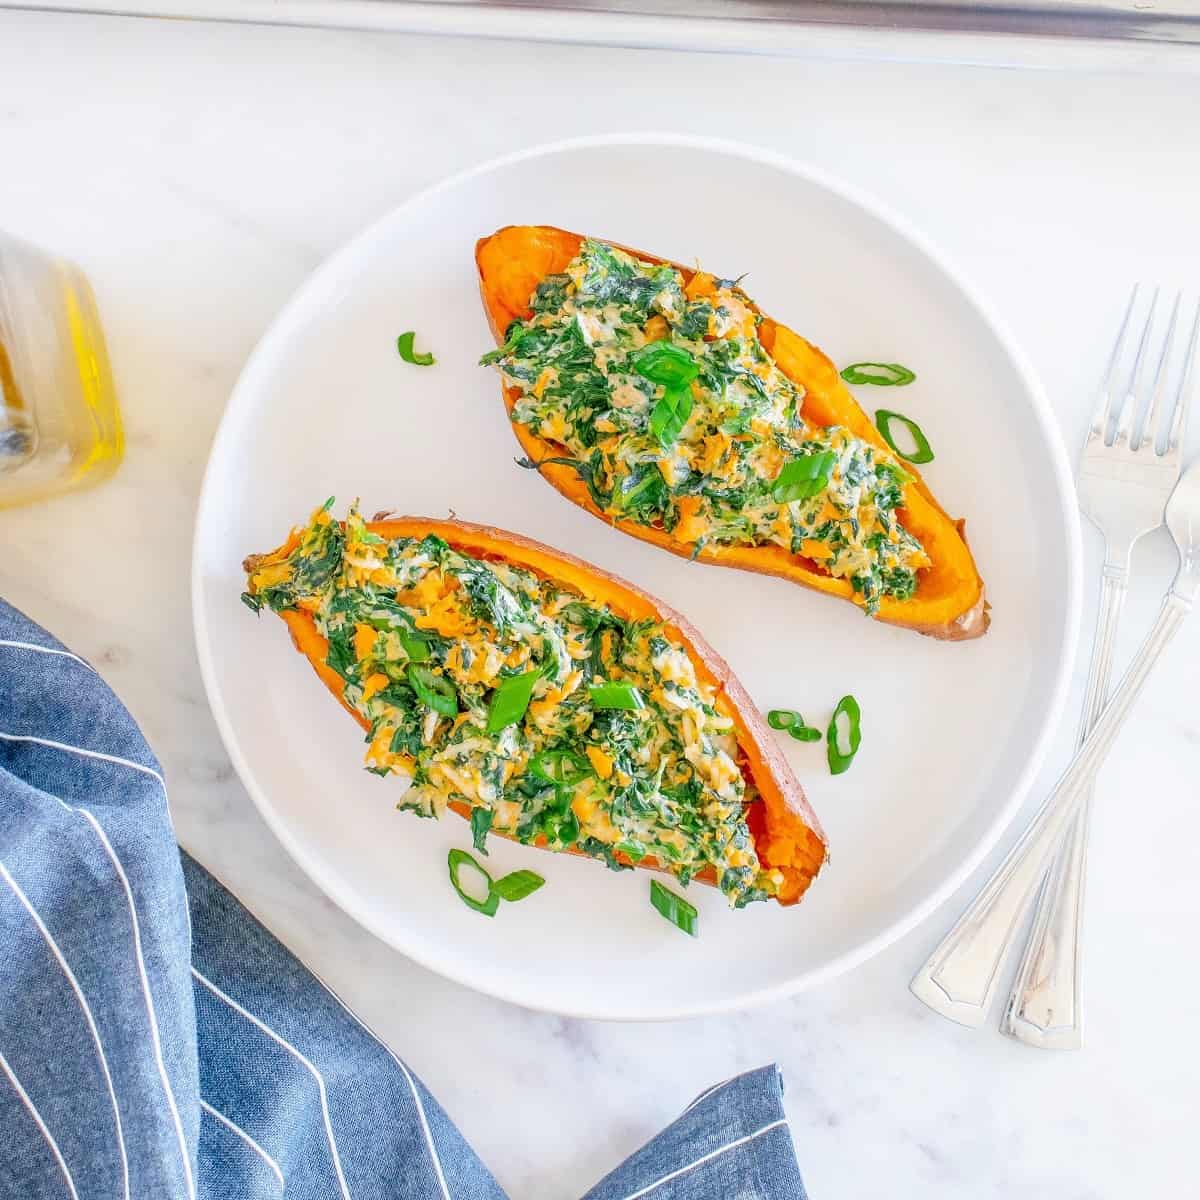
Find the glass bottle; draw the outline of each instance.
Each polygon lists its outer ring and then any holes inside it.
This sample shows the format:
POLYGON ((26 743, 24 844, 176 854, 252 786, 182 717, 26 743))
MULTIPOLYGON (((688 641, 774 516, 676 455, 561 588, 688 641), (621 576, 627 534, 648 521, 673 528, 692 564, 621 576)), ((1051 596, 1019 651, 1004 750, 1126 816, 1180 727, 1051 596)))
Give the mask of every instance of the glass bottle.
POLYGON ((0 232, 0 507, 23 503, 107 479, 120 462, 125 444, 104 340, 91 287, 78 267, 0 232))

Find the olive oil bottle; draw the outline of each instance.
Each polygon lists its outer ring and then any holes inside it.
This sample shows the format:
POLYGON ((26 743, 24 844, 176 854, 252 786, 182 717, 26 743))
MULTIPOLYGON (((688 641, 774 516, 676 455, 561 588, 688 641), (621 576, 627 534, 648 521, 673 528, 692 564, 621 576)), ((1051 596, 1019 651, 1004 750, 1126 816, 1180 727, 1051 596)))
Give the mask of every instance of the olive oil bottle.
POLYGON ((104 480, 115 470, 123 454, 124 439, 106 348, 91 287, 77 267, 0 233, 0 508, 23 503, 104 480))

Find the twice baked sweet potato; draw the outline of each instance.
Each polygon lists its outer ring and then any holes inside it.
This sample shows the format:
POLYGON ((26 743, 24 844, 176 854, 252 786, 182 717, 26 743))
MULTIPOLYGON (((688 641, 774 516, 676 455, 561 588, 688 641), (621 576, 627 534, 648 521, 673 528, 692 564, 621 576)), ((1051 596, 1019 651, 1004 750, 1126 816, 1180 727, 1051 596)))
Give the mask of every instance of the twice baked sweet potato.
MULTIPOLYGON (((270 607, 283 618, 296 645, 331 691, 370 734, 372 769, 414 771, 413 743, 379 702, 412 671, 413 637, 430 639, 437 649, 417 647, 428 700, 439 702, 429 685, 452 692, 458 683, 462 701, 439 712, 422 710, 425 744, 440 721, 465 745, 491 729, 480 718, 505 682, 535 661, 510 654, 497 675, 488 679, 487 656, 513 647, 496 633, 512 600, 495 594, 494 575, 519 598, 530 591, 527 580, 543 581, 554 597, 546 612, 583 605, 578 620, 595 633, 591 658, 568 636, 562 642, 588 673, 584 686, 603 682, 592 670, 598 644, 612 657, 609 628, 651 631, 655 656, 673 698, 684 697, 689 680, 707 699, 717 728, 736 745, 721 760, 740 774, 745 801, 733 819, 746 837, 769 888, 750 897, 795 904, 826 861, 826 839, 797 779, 747 693, 723 660, 684 617, 634 586, 576 558, 512 533, 456 520, 382 516, 368 523, 352 514, 343 525, 321 510, 277 550, 245 559, 250 607, 270 607), (352 607, 338 588, 359 589, 367 598, 339 628, 340 646, 321 632, 352 607), (428 561, 439 556, 456 568, 428 568, 428 561), (374 628, 361 624, 372 613, 381 618, 374 628), (681 650, 691 667, 671 658, 681 650)), ((464 758, 449 775, 456 782, 434 808, 448 807, 468 819, 479 806, 500 813, 533 771, 540 780, 555 777, 556 770, 537 763, 557 755, 559 779, 564 756, 607 781, 638 757, 615 759, 594 738, 601 717, 581 703, 557 721, 553 705, 569 706, 582 695, 571 671, 565 683, 539 684, 521 725, 504 748, 503 788, 487 790, 464 758), (559 749, 548 755, 529 754, 549 728, 559 749)), ((548 846, 628 865, 681 872, 653 855, 634 856, 613 836, 605 846, 586 839, 591 824, 566 843, 548 846)), ((660 756, 655 787, 666 793, 672 775, 659 739, 653 753, 660 756)), ((516 836, 521 814, 515 813, 485 825, 504 836, 516 836)), ((638 736, 637 714, 621 714, 620 745, 638 736)), ((676 756, 683 778, 704 755, 685 749, 676 756)), ((575 812, 599 802, 582 785, 570 801, 575 812)), ((709 884, 719 883, 715 866, 688 872, 688 876, 709 884)), ((531 835, 528 825, 519 840, 546 847, 548 837, 531 835)), ((686 821, 691 800, 673 811, 686 821)), ((650 688, 645 688, 647 711, 654 704, 650 688)), ((437 770, 424 765, 425 780, 437 770)))
MULTIPOLYGON (((900 525, 917 541, 927 557, 907 595, 882 595, 870 606, 876 619, 941 639, 960 640, 981 636, 990 624, 983 584, 965 539, 963 522, 949 518, 917 471, 906 462, 901 466, 907 479, 895 515, 900 525)), ((513 429, 530 461, 563 496, 626 533, 687 558, 773 575, 845 599, 863 603, 862 590, 850 578, 834 576, 811 554, 822 548, 806 541, 798 552, 781 544, 706 540, 695 537, 686 519, 672 525, 629 519, 614 505, 598 504, 596 492, 578 470, 563 461, 569 453, 562 443, 514 420, 513 429)), ((585 242, 584 236, 547 226, 509 226, 478 242, 475 255, 483 304, 497 345, 503 345, 514 321, 530 318, 532 297, 542 282, 559 275, 575 260, 585 242)), ((896 461, 889 447, 843 382, 833 364, 819 349, 785 326, 762 314, 738 291, 746 309, 760 318, 753 333, 775 366, 802 391, 803 419, 811 426, 838 427, 871 446, 880 461, 896 461)), ((711 284, 713 278, 675 264, 665 263, 681 273, 686 291, 711 284)), ((510 417, 522 391, 506 384, 502 390, 510 417)), ((665 259, 616 246, 642 263, 664 265, 665 259)), ((659 335, 646 326, 647 340, 659 335)))

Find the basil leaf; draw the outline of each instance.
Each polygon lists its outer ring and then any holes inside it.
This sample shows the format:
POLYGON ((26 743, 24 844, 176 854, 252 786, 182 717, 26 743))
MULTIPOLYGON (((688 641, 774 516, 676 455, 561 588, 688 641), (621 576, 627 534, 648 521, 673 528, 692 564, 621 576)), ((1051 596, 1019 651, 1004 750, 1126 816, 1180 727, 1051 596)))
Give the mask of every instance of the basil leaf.
POLYGON ((906 461, 919 465, 932 461, 935 457, 929 442, 921 427, 914 421, 900 413, 888 410, 881 409, 876 411, 875 422, 880 433, 889 446, 898 456, 906 461), (911 455, 897 446, 890 428, 892 421, 898 421, 906 427, 913 441, 915 448, 911 455))
POLYGON ((498 733, 524 716, 531 698, 533 689, 541 674, 541 670, 532 670, 517 676, 511 676, 503 680, 493 694, 487 721, 487 733, 498 733))
POLYGON ((645 707, 643 698, 637 688, 630 684, 622 682, 608 682, 589 687, 589 696, 594 707, 602 709, 618 709, 632 711, 645 707))
POLYGON ((544 878, 530 870, 518 870, 502 877, 494 882, 492 886, 493 894, 508 902, 516 902, 526 898, 545 884, 544 878))
POLYGON ((410 665, 407 671, 407 680, 420 701, 435 711, 445 716, 452 717, 458 714, 458 701, 457 692, 452 682, 443 676, 437 675, 427 667, 410 665))
POLYGON ((398 336, 397 347, 400 357, 406 362, 414 365, 423 366, 434 365, 435 359, 432 353, 417 353, 414 349, 415 331, 407 331, 398 336))
POLYGON ((826 732, 827 750, 827 759, 831 775, 838 775, 848 770, 861 744, 861 711, 857 701, 852 695, 847 695, 840 700, 831 718, 826 732), (847 719, 847 749, 844 753, 840 746, 839 717, 844 715, 847 719))
POLYGON ((772 486, 772 495, 776 502, 783 503, 810 498, 823 490, 827 485, 837 457, 835 453, 827 450, 804 455, 793 459, 784 465, 772 486))
POLYGON ((694 937, 698 935, 698 912, 694 906, 656 880, 650 880, 650 894, 651 904, 662 916, 684 932, 694 937))
POLYGON ((474 849, 487 857, 486 839, 493 822, 494 816, 493 810, 482 806, 477 806, 472 809, 470 821, 474 849))
POLYGON ((456 849, 450 849, 448 856, 448 865, 450 881, 459 896, 468 907, 489 917, 494 916, 499 906, 499 897, 495 892, 492 877, 469 853, 456 849), (486 899, 480 900, 468 893, 463 887, 459 877, 463 867, 468 867, 488 883, 486 899))
POLYGON ((892 363, 859 362, 847 366, 840 373, 843 380, 853 385, 906 386, 916 379, 915 373, 900 364, 892 363))

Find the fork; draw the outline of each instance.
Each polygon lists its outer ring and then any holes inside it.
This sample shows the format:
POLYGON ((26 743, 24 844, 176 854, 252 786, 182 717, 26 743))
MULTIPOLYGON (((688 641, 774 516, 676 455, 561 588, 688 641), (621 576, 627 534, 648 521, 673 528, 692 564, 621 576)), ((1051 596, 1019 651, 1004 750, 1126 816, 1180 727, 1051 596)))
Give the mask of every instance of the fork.
MULTIPOLYGON (((1143 326, 1127 388, 1118 391, 1116 376, 1139 289, 1133 288, 1101 388, 1100 401, 1083 445, 1078 482, 1080 509, 1103 534, 1105 550, 1098 617, 1079 736, 1082 741, 1098 717, 1108 693, 1113 650, 1127 592, 1132 546, 1162 524, 1166 502, 1180 475, 1189 397, 1188 382, 1200 321, 1199 304, 1173 403, 1163 405, 1167 369, 1180 311, 1181 296, 1176 296, 1148 398, 1143 395, 1144 371, 1158 297, 1156 289, 1143 326), (1172 421, 1161 451, 1158 439, 1168 418, 1172 421), (1135 434, 1137 413, 1144 409, 1145 417, 1135 434), (1117 427, 1109 442, 1110 422, 1117 427)), ((1048 871, 1036 904, 1032 926, 1001 1023, 1001 1031, 1036 1048, 1077 1049, 1082 1041, 1082 1011, 1080 999, 1081 932, 1086 871, 1086 849, 1091 790, 1048 871)))
POLYGON ((1034 1045, 1064 1047, 1079 1045, 1078 952, 1086 834, 1086 808, 1093 776, 1150 667, 1190 606, 1200 569, 1200 467, 1194 467, 1175 491, 1167 513, 1183 563, 1155 626, 1110 705, 1099 714, 1110 673, 1112 644, 1127 587, 1129 554, 1134 542, 1162 521, 1164 505, 1179 474, 1192 368, 1200 327, 1198 306, 1173 403, 1164 409, 1162 395, 1181 302, 1176 300, 1140 433, 1134 434, 1155 303, 1141 335, 1128 387, 1122 396, 1114 396, 1114 382, 1136 297, 1134 289, 1101 388, 1101 401, 1085 442, 1080 482, 1081 504, 1106 535, 1106 551, 1099 620, 1085 706, 1083 742, 1073 762, 1035 820, 978 897, 911 982, 913 992, 937 1012, 966 1025, 979 1026, 984 1022, 1014 931, 1053 851, 1059 854, 1044 889, 1039 914, 1002 1029, 1034 1045), (1158 434, 1170 408, 1175 409, 1162 454, 1157 449, 1158 434), (1176 500, 1196 495, 1191 527, 1176 500), (1109 424, 1116 421, 1113 443, 1107 444, 1109 424))

